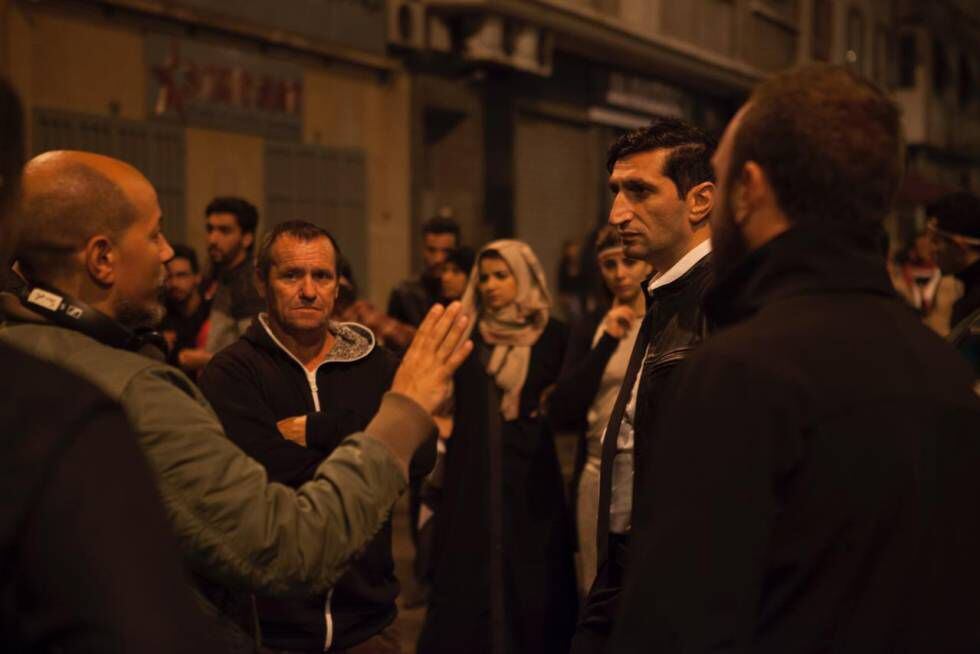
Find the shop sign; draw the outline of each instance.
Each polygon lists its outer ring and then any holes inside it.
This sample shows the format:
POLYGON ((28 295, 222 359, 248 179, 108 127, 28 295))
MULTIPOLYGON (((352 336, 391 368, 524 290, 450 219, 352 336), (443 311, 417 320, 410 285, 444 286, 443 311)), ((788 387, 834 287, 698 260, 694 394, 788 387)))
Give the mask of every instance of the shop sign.
POLYGON ((677 88, 661 82, 613 71, 609 73, 605 97, 606 103, 615 106, 640 111, 648 115, 681 118, 690 117, 694 101, 689 94, 677 88))
POLYGON ((303 86, 302 66, 237 50, 209 45, 186 39, 157 35, 148 35, 145 44, 148 73, 148 106, 151 117, 188 125, 249 133, 281 140, 299 140, 302 128, 303 86))

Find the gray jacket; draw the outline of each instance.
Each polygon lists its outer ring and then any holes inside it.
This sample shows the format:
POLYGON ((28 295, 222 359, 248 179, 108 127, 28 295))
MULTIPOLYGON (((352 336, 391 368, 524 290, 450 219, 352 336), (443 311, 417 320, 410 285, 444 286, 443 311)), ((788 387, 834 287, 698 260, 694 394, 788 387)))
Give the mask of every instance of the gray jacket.
POLYGON ((405 470, 385 445, 369 435, 411 430, 427 433, 435 430, 429 415, 407 397, 388 392, 366 432, 349 437, 320 465, 313 480, 296 490, 268 481, 263 467, 240 450, 224 435, 221 424, 196 386, 179 370, 140 355, 111 348, 83 334, 46 323, 10 322, 0 326, 0 340, 69 369, 95 384, 124 407, 157 478, 161 496, 189 567, 202 578, 229 588, 281 596, 318 594, 327 591, 346 569, 353 556, 377 532, 406 483, 405 470))

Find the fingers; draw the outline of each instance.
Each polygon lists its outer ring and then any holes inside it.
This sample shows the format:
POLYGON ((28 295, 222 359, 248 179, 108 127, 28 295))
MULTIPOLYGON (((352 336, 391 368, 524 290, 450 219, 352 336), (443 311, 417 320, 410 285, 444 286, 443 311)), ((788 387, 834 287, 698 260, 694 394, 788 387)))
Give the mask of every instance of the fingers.
POLYGON ((446 361, 445 365, 448 375, 452 375, 462 364, 473 350, 473 341, 467 340, 457 349, 449 357, 446 361))
MULTIPOLYGON (((462 305, 458 302, 452 302, 446 309, 435 324, 429 338, 426 342, 427 346, 431 347, 433 352, 437 352, 442 348, 447 336, 454 327, 462 310, 462 305)), ((445 357, 439 357, 440 360, 445 357)))
POLYGON ((436 355, 437 361, 441 362, 446 360, 457 348, 462 340, 469 322, 469 318, 465 315, 459 315, 454 321, 437 350, 436 355))
POLYGON ((430 332, 438 321, 442 316, 445 310, 443 306, 437 303, 432 306, 420 325, 406 353, 406 359, 410 353, 416 351, 422 351, 429 346, 430 336, 430 332))

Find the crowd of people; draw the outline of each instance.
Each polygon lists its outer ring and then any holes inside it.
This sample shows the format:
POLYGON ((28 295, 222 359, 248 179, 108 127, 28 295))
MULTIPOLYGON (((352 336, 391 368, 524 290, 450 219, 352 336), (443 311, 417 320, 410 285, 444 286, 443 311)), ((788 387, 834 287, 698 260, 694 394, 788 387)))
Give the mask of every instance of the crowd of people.
POLYGON ((242 197, 217 197, 206 207, 207 271, 192 247, 167 241, 154 188, 141 172, 119 160, 88 152, 48 151, 23 164, 20 105, 6 84, 1 92, 0 255, 9 265, 1 297, 0 351, 9 381, 0 409, 5 431, 0 450, 8 499, 0 516, 5 581, 0 582, 0 636, 11 651, 401 653, 396 600, 426 608, 419 653, 780 652, 971 652, 980 650, 975 590, 980 584, 980 522, 974 510, 980 483, 980 200, 965 191, 929 206, 927 231, 891 263, 883 229, 904 171, 898 111, 876 87, 839 66, 814 66, 775 76, 759 85, 717 141, 683 119, 660 119, 620 136, 608 150, 609 217, 584 246, 570 246, 554 292, 532 247, 514 238, 468 247, 450 215, 434 216, 421 227, 423 272, 394 288, 384 312, 360 296, 342 244, 317 224, 298 219, 270 226, 258 237, 259 211, 242 197), (416 558, 412 581, 395 579, 390 509, 406 491, 416 558), (554 440, 557 432, 577 433, 578 451, 570 489, 564 483, 554 440))

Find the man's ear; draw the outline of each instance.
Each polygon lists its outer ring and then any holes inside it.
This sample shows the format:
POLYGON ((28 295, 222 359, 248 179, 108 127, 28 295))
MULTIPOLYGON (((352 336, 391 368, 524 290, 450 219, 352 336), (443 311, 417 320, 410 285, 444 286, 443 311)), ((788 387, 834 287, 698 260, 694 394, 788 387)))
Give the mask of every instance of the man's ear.
POLYGON ((116 266, 118 262, 117 252, 109 238, 103 235, 97 235, 89 239, 82 251, 83 262, 88 275, 97 283, 106 287, 112 286, 116 282, 117 273, 116 266))
POLYGON ((710 215, 714 203, 715 185, 713 182, 703 182, 691 188, 688 192, 685 199, 687 206, 689 219, 693 227, 697 227, 705 223, 710 215))
POLYGON ((244 232, 242 238, 242 244, 243 248, 247 250, 247 249, 251 247, 254 242, 254 233, 248 232, 244 232))
POLYGON ((740 184, 742 192, 742 200, 748 213, 758 211, 775 202, 775 194, 769 181, 768 176, 758 163, 750 160, 745 163, 740 174, 740 184))

